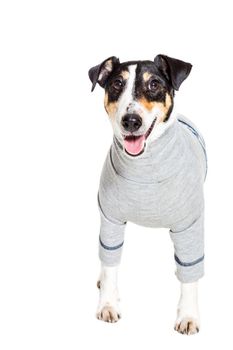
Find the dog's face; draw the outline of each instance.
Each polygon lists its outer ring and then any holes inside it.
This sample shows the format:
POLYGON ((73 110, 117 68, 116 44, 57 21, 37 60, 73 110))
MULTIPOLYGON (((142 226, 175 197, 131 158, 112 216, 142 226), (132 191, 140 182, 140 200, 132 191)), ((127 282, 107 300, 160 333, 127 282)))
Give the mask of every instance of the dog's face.
POLYGON ((99 65, 94 67, 89 70, 89 76, 93 84, 92 91, 97 83, 105 89, 105 94, 104 105, 113 127, 114 134, 122 145, 126 153, 130 156, 138 156, 144 152, 146 148, 146 144, 159 137, 164 131, 169 123, 169 118, 173 108, 174 90, 178 90, 180 85, 189 74, 192 66, 188 63, 162 55, 158 55, 154 61, 135 61, 122 63, 115 57, 110 57, 99 65))

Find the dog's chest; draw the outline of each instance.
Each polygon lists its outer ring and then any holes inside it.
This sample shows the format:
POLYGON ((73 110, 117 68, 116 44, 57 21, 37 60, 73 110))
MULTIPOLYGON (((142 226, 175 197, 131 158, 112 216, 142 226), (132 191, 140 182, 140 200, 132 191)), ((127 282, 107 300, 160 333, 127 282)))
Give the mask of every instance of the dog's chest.
POLYGON ((117 202, 119 206, 119 212, 122 216, 124 221, 130 221, 143 226, 152 227, 169 227, 188 216, 197 209, 199 210, 202 206, 202 188, 201 181, 197 181, 189 178, 184 179, 183 173, 179 173, 164 181, 147 184, 134 183, 118 177, 117 186, 118 189, 117 202))
POLYGON ((203 209, 203 183, 205 167, 205 162, 203 152, 199 143, 196 139, 191 140, 194 148, 197 147, 197 153, 190 146, 189 141, 185 146, 184 141, 184 137, 175 138, 175 125, 174 129, 165 135, 159 145, 146 154, 144 158, 141 158, 136 161, 129 161, 118 148, 116 144, 112 146, 104 165, 100 183, 99 194, 99 200, 101 208, 107 218, 116 222, 121 222, 130 221, 140 225, 151 227, 173 227, 186 219, 190 221, 196 214, 196 212, 203 209))

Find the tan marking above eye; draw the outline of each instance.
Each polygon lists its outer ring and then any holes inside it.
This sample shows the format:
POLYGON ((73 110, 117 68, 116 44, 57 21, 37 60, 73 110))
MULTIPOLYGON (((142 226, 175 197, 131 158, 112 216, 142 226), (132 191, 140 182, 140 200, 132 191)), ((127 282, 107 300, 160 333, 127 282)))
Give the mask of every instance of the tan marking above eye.
POLYGON ((113 117, 115 115, 117 108, 117 101, 115 102, 110 102, 109 104, 108 99, 108 94, 106 91, 104 101, 104 106, 106 111, 110 117, 113 117))
POLYGON ((150 78, 151 78, 152 74, 148 72, 144 72, 143 74, 143 78, 146 83, 150 78))

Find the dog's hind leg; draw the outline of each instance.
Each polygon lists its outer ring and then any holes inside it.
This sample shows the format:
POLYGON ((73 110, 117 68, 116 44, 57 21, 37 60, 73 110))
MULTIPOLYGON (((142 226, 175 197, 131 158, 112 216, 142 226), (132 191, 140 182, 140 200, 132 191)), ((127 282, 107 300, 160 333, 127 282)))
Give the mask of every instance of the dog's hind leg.
POLYGON ((97 318, 104 321, 113 323, 118 321, 120 319, 119 300, 117 284, 117 277, 118 267, 109 267, 102 265, 100 279, 97 284, 100 289, 100 296, 99 303, 97 311, 97 318))
POLYGON ((178 308, 177 320, 174 329, 183 334, 193 334, 199 332, 199 320, 197 300, 197 292, 198 280, 204 275, 204 237, 203 220, 204 216, 202 212, 201 215, 190 225, 185 229, 176 228, 170 231, 170 235, 174 244, 176 265, 177 269, 176 274, 181 284, 181 295, 178 308))

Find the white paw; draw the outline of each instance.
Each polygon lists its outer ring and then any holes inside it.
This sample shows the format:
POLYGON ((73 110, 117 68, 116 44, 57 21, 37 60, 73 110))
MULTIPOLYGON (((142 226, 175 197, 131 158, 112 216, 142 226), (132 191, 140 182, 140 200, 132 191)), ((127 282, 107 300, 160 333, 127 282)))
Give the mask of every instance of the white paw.
POLYGON ((107 322, 114 323, 118 321, 121 317, 119 309, 119 299, 117 285, 117 267, 104 267, 103 265, 101 272, 100 278, 97 282, 97 286, 100 292, 99 304, 97 309, 97 313, 96 315, 98 319, 107 322))
POLYGON ((178 318, 175 325, 174 329, 178 332, 182 334, 192 335, 198 333, 199 331, 199 322, 197 319, 190 317, 186 317, 182 319, 178 318))
POLYGON ((115 308, 110 305, 107 304, 98 311, 97 312, 97 317, 98 319, 106 322, 113 323, 117 322, 121 317, 120 313, 115 308))

